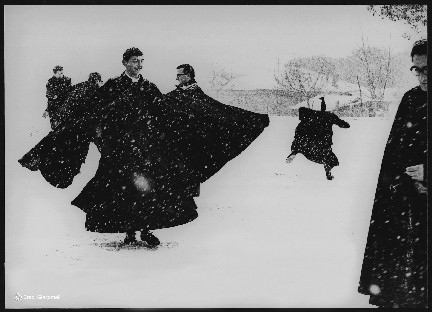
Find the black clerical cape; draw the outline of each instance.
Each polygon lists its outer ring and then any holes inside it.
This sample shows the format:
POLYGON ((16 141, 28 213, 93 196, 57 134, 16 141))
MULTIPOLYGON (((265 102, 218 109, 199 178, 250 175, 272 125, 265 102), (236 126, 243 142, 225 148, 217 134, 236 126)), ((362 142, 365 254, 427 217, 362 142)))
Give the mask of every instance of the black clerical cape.
POLYGON ((370 303, 380 306, 391 307, 395 304, 402 308, 409 307, 426 307, 427 283, 427 194, 418 192, 412 179, 405 172, 407 167, 421 164, 425 165, 425 186, 427 186, 427 93, 416 87, 405 93, 400 104, 391 129, 382 160, 375 196, 367 241, 360 278, 359 292, 370 296, 370 303))
POLYGON ((299 107, 299 119, 300 121, 295 130, 295 136, 291 146, 291 151, 294 153, 301 153, 308 159, 314 162, 322 164, 326 164, 332 167, 339 165, 339 162, 336 156, 332 150, 333 141, 332 140, 333 133, 332 126, 337 125, 343 128, 347 128, 351 126, 348 123, 342 120, 336 115, 334 113, 323 111, 317 111, 303 107, 299 107))
POLYGON ((202 93, 195 98, 176 92, 163 96, 155 85, 143 79, 134 83, 124 74, 117 78, 108 80, 98 91, 92 102, 85 106, 43 139, 20 160, 21 164, 31 170, 40 170, 47 181, 57 187, 68 187, 85 160, 90 142, 95 142, 101 154, 98 170, 95 175, 71 203, 86 212, 86 228, 91 231, 102 232, 124 232, 129 229, 154 229, 180 225, 197 218, 196 206, 192 196, 196 195, 196 187, 219 170, 230 160, 242 152, 264 129, 269 123, 268 116, 246 111, 219 103, 202 93))

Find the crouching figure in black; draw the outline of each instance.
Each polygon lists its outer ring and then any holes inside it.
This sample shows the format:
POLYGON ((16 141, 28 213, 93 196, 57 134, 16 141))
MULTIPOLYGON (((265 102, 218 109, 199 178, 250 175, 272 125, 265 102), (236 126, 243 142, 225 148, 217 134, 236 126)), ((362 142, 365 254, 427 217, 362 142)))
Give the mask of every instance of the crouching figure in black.
POLYGON ((294 140, 291 146, 291 152, 285 161, 290 164, 294 159, 297 153, 301 153, 308 159, 317 163, 323 164, 326 174, 327 179, 331 180, 334 178, 331 173, 332 168, 339 165, 338 159, 332 150, 333 143, 332 138, 333 134, 332 127, 334 124, 342 128, 350 128, 349 124, 341 119, 333 113, 326 111, 326 105, 323 97, 321 97, 321 111, 315 111, 311 109, 303 107, 299 108, 299 116, 300 122, 296 128, 294 140))

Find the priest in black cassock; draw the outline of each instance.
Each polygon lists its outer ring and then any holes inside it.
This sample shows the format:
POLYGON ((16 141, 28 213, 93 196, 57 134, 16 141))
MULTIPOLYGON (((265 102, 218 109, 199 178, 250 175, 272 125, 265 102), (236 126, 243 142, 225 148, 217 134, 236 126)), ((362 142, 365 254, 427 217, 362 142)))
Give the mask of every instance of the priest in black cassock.
POLYGON ((58 65, 53 68, 53 76, 47 81, 46 87, 47 107, 43 115, 43 117, 49 116, 50 120, 51 128, 53 129, 60 123, 59 118, 59 110, 64 101, 72 89, 71 79, 65 76, 63 72, 63 66, 58 65))
POLYGON ((292 142, 290 155, 287 157, 286 162, 291 163, 294 159, 297 153, 301 153, 308 159, 314 162, 319 163, 324 165, 326 176, 328 180, 332 180, 334 178, 331 173, 332 168, 339 165, 338 159, 332 150, 333 141, 332 140, 333 133, 332 126, 336 125, 342 128, 350 128, 349 124, 341 119, 333 113, 326 111, 326 105, 323 97, 321 97, 321 111, 316 111, 308 108, 302 107, 299 108, 299 116, 300 122, 296 128, 295 133, 294 141, 292 142))
POLYGON ((268 115, 253 112, 219 102, 204 93, 195 80, 195 72, 193 67, 188 64, 182 64, 177 67, 177 74, 176 78, 179 83, 174 90, 166 94, 165 99, 170 102, 172 106, 183 110, 191 116, 199 117, 193 130, 194 134, 193 140, 201 143, 202 149, 195 151, 192 156, 193 167, 199 174, 199 181, 202 183, 222 168, 224 164, 235 157, 248 147, 269 123, 268 115))
POLYGON ((181 102, 174 96, 163 96, 156 86, 141 76, 143 56, 140 50, 132 47, 123 54, 124 71, 120 76, 107 81, 83 109, 76 112, 55 130, 50 133, 21 159, 20 163, 31 170, 39 170, 48 182, 57 187, 69 187, 85 159, 90 142, 95 142, 101 154, 98 170, 95 175, 71 203, 86 212, 86 230, 104 233, 126 232, 125 244, 136 242, 135 231, 141 231, 140 239, 152 247, 159 245, 160 241, 153 235, 152 230, 180 225, 194 220, 198 215, 193 197, 197 195, 198 185, 216 172, 227 162, 242 152, 268 125, 268 116, 244 111, 243 117, 249 114, 254 118, 234 121, 228 112, 221 110, 209 110, 189 98, 181 102), (225 136, 217 129, 220 122, 224 125, 225 136), (250 127, 250 132, 244 131, 250 127))
POLYGON ((376 189, 358 289, 360 293, 370 296, 369 303, 382 308, 428 308, 428 300, 428 169, 427 118, 428 102, 427 93, 428 89, 427 80, 427 55, 428 45, 426 40, 420 40, 414 43, 411 54, 412 65, 411 70, 418 79, 419 85, 405 93, 400 103, 385 147, 376 189))

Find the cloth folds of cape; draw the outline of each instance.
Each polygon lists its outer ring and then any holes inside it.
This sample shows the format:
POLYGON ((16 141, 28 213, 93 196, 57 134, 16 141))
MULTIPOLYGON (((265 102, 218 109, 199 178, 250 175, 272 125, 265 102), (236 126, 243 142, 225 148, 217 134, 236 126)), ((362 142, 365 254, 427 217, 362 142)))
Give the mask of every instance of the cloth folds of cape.
POLYGON ((381 307, 427 307, 427 195, 418 193, 415 188, 413 180, 404 173, 407 166, 425 164, 425 182, 427 187, 427 93, 416 87, 405 94, 400 104, 385 148, 376 190, 369 230, 358 289, 361 294, 370 295, 370 303, 381 307))
POLYGON ((59 122, 63 124, 63 123, 67 122, 69 118, 76 118, 79 114, 83 114, 86 109, 86 105, 90 102, 91 103, 97 91, 98 87, 95 83, 89 81, 85 81, 74 85, 72 91, 68 95, 58 110, 58 116, 59 122))
POLYGON ((197 99, 185 98, 180 99, 173 95, 165 97, 160 102, 154 99, 162 96, 156 86, 145 81, 123 85, 125 78, 114 81, 109 81, 101 88, 106 100, 98 103, 90 108, 91 113, 75 115, 74 119, 53 131, 20 160, 21 164, 32 170, 40 170, 47 181, 57 187, 68 187, 85 159, 89 143, 94 140, 94 128, 102 129, 97 143, 101 156, 98 169, 95 175, 71 203, 86 212, 86 228, 91 231, 104 232, 123 232, 130 228, 138 229, 143 228, 155 229, 183 224, 197 218, 196 206, 193 200, 194 188, 214 174, 230 160, 242 152, 263 130, 268 124, 268 116, 249 112, 222 104, 204 95, 197 99), (44 163, 61 163, 66 161, 73 168, 60 171, 57 166, 46 167, 39 164, 44 163), (122 94, 113 99, 113 94, 122 94), (54 146, 56 153, 50 152, 54 146), (64 140, 72 137, 71 141, 64 140))
MULTIPOLYGON (((218 171, 229 161, 237 156, 249 146, 262 132, 269 124, 269 120, 268 115, 253 112, 221 103, 205 94, 199 87, 184 90, 177 88, 166 95, 165 100, 172 109, 184 111, 187 115, 182 115, 182 118, 190 118, 194 121, 193 126, 191 139, 194 143, 194 147, 201 147, 198 149, 190 150, 190 165, 196 174, 200 182, 204 182, 218 171)), ((189 122, 179 120, 180 124, 189 122)))
POLYGON ((39 170, 47 182, 58 188, 66 188, 73 182, 73 178, 80 172, 80 168, 86 158, 91 140, 93 140, 94 132, 92 125, 95 119, 93 112, 96 106, 96 103, 89 101, 96 96, 96 87, 88 82, 84 82, 74 86, 74 88, 57 108, 56 119, 60 123, 34 147, 19 160, 19 163, 30 170, 35 171, 39 170))
POLYGON ((299 117, 300 121, 295 130, 295 136, 291 146, 291 151, 295 153, 301 153, 308 159, 314 162, 322 164, 327 164, 331 167, 339 165, 339 162, 332 150, 332 138, 333 134, 332 127, 335 124, 343 128, 350 128, 349 124, 341 119, 333 113, 329 112, 317 111, 303 107, 299 107, 299 117))
POLYGON ((76 122, 73 128, 58 126, 55 131, 52 131, 46 136, 34 147, 18 161, 21 165, 33 171, 40 171, 45 180, 55 187, 62 188, 66 188, 73 182, 73 178, 80 172, 81 165, 85 160, 87 155, 92 134, 81 120, 76 122))

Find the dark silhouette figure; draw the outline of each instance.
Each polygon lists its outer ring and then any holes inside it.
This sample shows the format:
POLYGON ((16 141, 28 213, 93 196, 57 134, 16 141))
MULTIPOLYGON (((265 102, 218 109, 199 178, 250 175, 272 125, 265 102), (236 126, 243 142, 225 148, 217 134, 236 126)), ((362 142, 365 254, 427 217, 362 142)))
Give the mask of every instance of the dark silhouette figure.
POLYGON ((48 81, 46 85, 46 96, 48 100, 47 108, 43 115, 43 117, 49 116, 50 120, 51 128, 53 129, 60 123, 59 116, 59 111, 60 107, 63 103, 69 93, 72 89, 71 79, 63 75, 63 67, 58 65, 53 68, 54 75, 48 81))
POLYGON ((415 43, 411 53, 413 65, 412 69, 419 80, 419 85, 405 93, 398 108, 384 151, 377 185, 361 272, 358 292, 370 296, 369 302, 373 305, 386 308, 428 308, 428 264, 427 260, 428 256, 427 226, 428 218, 427 191, 427 160, 428 156, 427 133, 427 42, 423 40, 415 43))
POLYGON ((294 140, 291 146, 291 152, 285 161, 290 164, 294 159, 296 154, 301 153, 308 159, 314 162, 319 163, 324 165, 326 176, 328 180, 332 180, 334 178, 331 174, 331 169, 339 164, 339 162, 332 150, 333 141, 332 140, 333 133, 332 126, 336 125, 342 128, 350 128, 349 124, 341 119, 333 113, 325 111, 326 109, 326 105, 323 97, 321 97, 321 111, 317 111, 303 107, 299 108, 299 116, 300 122, 296 128, 294 140))

